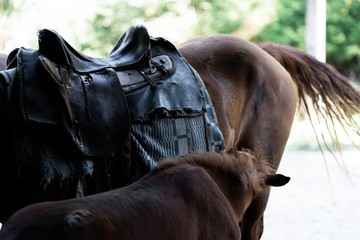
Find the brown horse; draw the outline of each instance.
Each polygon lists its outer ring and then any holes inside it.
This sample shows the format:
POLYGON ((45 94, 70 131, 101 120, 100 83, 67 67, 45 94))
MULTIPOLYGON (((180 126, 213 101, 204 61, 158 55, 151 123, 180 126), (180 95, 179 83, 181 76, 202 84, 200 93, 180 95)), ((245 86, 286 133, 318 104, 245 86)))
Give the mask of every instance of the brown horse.
POLYGON ((107 239, 111 240, 160 239, 241 239, 240 226, 247 208, 258 192, 262 192, 264 185, 283 186, 288 182, 290 178, 277 174, 272 174, 273 170, 266 161, 258 159, 246 152, 238 152, 233 150, 229 153, 208 153, 197 155, 186 155, 176 158, 165 160, 139 181, 125 187, 110 191, 81 198, 59 201, 34 204, 20 210, 11 217, 5 224, 0 234, 0 240, 61 239, 107 239))
MULTIPOLYGON (((259 152, 275 169, 279 165, 289 134, 294 117, 297 103, 304 103, 307 111, 306 96, 309 96, 316 111, 322 116, 329 116, 332 121, 345 119, 358 134, 359 128, 352 118, 353 114, 360 112, 360 92, 353 87, 349 80, 340 74, 330 66, 320 62, 306 53, 288 46, 272 44, 259 44, 260 48, 252 43, 233 36, 225 35, 216 35, 214 36, 197 38, 184 43, 178 48, 185 58, 198 72, 204 81, 213 102, 218 119, 220 128, 224 136, 227 148, 234 147, 239 148, 244 147, 259 152), (325 105, 325 113, 321 111, 321 100, 325 105), (276 61, 270 55, 275 56, 276 61)), ((245 214, 242 229, 242 239, 259 239, 263 231, 263 213, 265 209, 269 192, 264 190, 252 203, 245 214)))
MULTIPOLYGON (((280 162, 289 134, 296 110, 297 102, 305 102, 305 96, 309 95, 315 109, 321 111, 321 100, 325 103, 325 113, 334 118, 339 119, 345 117, 358 129, 356 124, 352 120, 352 115, 359 112, 360 106, 360 93, 351 85, 349 81, 338 73, 331 67, 296 49, 284 46, 270 44, 260 45, 264 50, 249 42, 233 36, 223 35, 207 36, 188 41, 180 46, 179 50, 184 57, 198 72, 204 81, 213 103, 218 119, 220 128, 224 136, 227 150, 233 147, 239 149, 244 147, 259 153, 261 158, 266 158, 276 170, 280 162), (274 56, 278 61, 265 52, 266 51, 274 56)), ((247 210, 241 225, 243 239, 259 239, 263 231, 263 216, 269 193, 268 188, 264 191, 259 193, 247 210)), ((3 221, 8 216, 3 213, 12 207, 4 204, 1 209, 3 221)), ((14 196, 22 189, 9 189, 9 196, 14 196)), ((9 199, 9 205, 15 200, 9 199)))

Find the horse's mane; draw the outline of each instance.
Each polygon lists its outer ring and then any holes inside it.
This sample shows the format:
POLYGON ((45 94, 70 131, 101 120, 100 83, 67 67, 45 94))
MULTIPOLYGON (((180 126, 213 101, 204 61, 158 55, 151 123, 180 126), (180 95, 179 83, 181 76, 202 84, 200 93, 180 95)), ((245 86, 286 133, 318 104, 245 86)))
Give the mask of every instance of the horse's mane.
POLYGON ((184 164, 188 164, 192 166, 201 167, 208 172, 213 171, 224 174, 225 176, 238 180, 240 184, 242 184, 244 188, 248 190, 252 189, 256 193, 262 190, 264 185, 265 175, 270 174, 274 172, 271 166, 265 160, 261 160, 253 153, 248 150, 245 150, 240 152, 234 149, 224 153, 225 152, 217 153, 209 153, 189 155, 184 155, 179 157, 166 159, 153 169, 153 173, 161 171, 165 169, 173 168, 184 164))

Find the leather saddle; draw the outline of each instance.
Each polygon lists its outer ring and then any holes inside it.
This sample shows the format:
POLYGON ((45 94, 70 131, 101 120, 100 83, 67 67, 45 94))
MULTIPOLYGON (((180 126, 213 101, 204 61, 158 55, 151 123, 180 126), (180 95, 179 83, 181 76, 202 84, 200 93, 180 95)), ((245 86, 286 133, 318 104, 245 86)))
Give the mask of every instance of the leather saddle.
POLYGON ((138 25, 130 28, 121 36, 107 57, 101 58, 90 57, 76 50, 69 44, 54 30, 43 29, 39 33, 39 50, 34 50, 22 48, 13 51, 10 55, 10 66, 17 67, 19 75, 20 107, 25 120, 32 122, 51 124, 58 124, 62 122, 76 145, 85 156, 105 156, 114 153, 128 138, 130 130, 130 124, 129 111, 123 89, 122 82, 133 90, 134 86, 141 87, 146 81, 156 87, 152 82, 172 74, 175 67, 172 61, 166 56, 157 56, 151 58, 150 38, 145 26, 138 25))
POLYGON ((121 85, 116 73, 114 69, 131 69, 149 64, 150 55, 150 38, 146 28, 142 26, 133 26, 124 33, 117 42, 107 57, 101 58, 96 58, 90 57, 76 50, 61 37, 56 31, 52 30, 44 29, 39 32, 39 52, 43 54, 39 58, 45 68, 55 81, 65 104, 65 114, 62 114, 65 126, 73 140, 80 150, 87 156, 104 156, 115 152, 127 138, 130 130, 129 112, 121 85))
POLYGON ((39 32, 39 51, 44 54, 44 56, 57 63, 69 66, 77 72, 80 73, 85 73, 99 71, 107 68, 124 69, 135 68, 144 65, 144 62, 148 61, 151 55, 150 48, 150 38, 147 29, 141 25, 137 25, 128 29, 119 39, 107 57, 101 58, 96 58, 90 57, 76 50, 69 44, 54 30, 44 29, 39 32))

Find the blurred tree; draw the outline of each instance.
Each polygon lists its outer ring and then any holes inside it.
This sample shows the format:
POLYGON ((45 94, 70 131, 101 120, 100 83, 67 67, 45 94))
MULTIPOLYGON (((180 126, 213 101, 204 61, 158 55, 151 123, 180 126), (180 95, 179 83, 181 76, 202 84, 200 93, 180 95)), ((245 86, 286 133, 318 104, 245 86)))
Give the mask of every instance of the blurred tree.
POLYGON ((306 0, 291 1, 283 0, 277 0, 280 2, 277 6, 277 19, 265 26, 261 32, 260 32, 250 40, 257 42, 267 41, 290 45, 301 49, 305 49, 305 14, 306 0))
POLYGON ((20 13, 21 15, 22 8, 22 4, 24 0, 0 0, 0 27, 1 31, 0 36, 0 49, 2 52, 5 47, 7 42, 11 41, 10 37, 8 35, 10 29, 11 31, 11 24, 9 20, 11 18, 16 18, 20 13))
POLYGON ((103 6, 102 7, 90 22, 90 30, 88 32, 88 43, 81 44, 81 49, 85 51, 88 50, 96 52, 101 55, 107 54, 122 33, 126 31, 130 26, 142 23, 158 17, 171 11, 175 14, 178 14, 174 8, 176 1, 170 0, 156 0, 145 2, 141 4, 137 1, 120 0, 103 6))
POLYGON ((231 33, 237 30, 241 26, 242 22, 241 5, 238 0, 206 0, 208 1, 200 0, 191 0, 189 3, 189 7, 193 8, 197 16, 198 20, 197 24, 195 28, 195 32, 199 35, 203 35, 214 34, 218 33, 223 34, 231 33))
POLYGON ((327 12, 327 61, 348 76, 359 81, 360 81, 360 8, 360 0, 327 0, 328 3, 327 12))
MULTIPOLYGON (((185 1, 167 0, 137 1, 120 0, 103 6, 94 17, 90 24, 91 28, 88 32, 89 43, 81 44, 82 51, 93 51, 97 52, 101 55, 107 54, 109 50, 116 41, 121 33, 131 26, 137 24, 147 24, 154 20, 163 18, 169 21, 166 17, 179 18, 188 15, 195 16, 195 21, 192 22, 188 21, 182 23, 189 25, 187 30, 192 31, 192 35, 205 35, 219 33, 231 33, 238 29, 242 24, 243 10, 242 9, 244 4, 250 5, 247 3, 241 3, 236 0, 189 0, 185 1)), ((260 0, 252 0, 250 4, 255 4, 260 0)))
MULTIPOLYGON (((327 0, 327 32, 326 36, 327 40, 327 62, 336 67, 339 71, 353 79, 360 80, 360 68, 359 64, 360 50, 360 0, 327 0)), ((305 49, 305 12, 306 0, 301 0, 295 1, 279 0, 277 19, 264 27, 264 29, 251 40, 256 42, 267 41, 275 42, 290 45, 301 49, 305 49)))
POLYGON ((11 0, 0 0, 0 14, 3 15, 9 16, 15 9, 14 6, 14 2, 11 0))

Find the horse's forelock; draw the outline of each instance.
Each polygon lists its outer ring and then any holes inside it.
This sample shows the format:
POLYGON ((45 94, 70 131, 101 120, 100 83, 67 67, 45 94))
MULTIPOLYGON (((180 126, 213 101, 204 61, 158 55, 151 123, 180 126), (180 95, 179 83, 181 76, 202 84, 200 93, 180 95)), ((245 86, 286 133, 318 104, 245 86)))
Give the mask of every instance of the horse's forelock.
POLYGON ((233 150, 229 151, 233 153, 234 157, 228 160, 229 162, 232 161, 234 162, 234 169, 228 169, 229 173, 230 173, 237 177, 242 185, 248 190, 252 189, 256 193, 260 192, 265 184, 265 176, 274 172, 274 170, 266 160, 261 158, 259 154, 255 152, 251 151, 247 149, 243 149, 240 151, 236 151, 235 155, 233 150))
POLYGON ((187 155, 165 160, 156 167, 152 172, 158 172, 162 170, 180 166, 181 165, 185 164, 193 166, 201 167, 208 171, 216 171, 224 174, 229 177, 233 177, 234 179, 238 179, 240 184, 242 184, 244 188, 248 190, 252 189, 256 193, 262 190, 264 185, 264 176, 273 173, 273 171, 267 161, 259 159, 256 154, 248 150, 239 151, 231 150, 227 153, 207 153, 195 155, 187 155))

